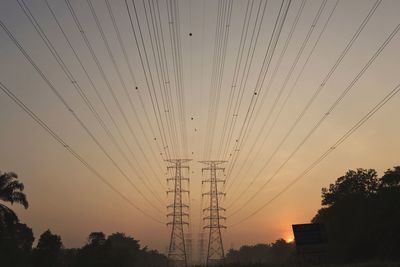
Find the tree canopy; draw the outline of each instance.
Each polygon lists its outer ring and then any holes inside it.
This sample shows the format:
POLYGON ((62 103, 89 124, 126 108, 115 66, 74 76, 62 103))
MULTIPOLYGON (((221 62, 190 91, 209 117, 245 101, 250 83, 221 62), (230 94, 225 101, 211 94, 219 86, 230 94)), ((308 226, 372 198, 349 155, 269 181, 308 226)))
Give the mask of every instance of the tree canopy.
POLYGON ((377 172, 372 169, 365 169, 349 170, 345 175, 338 178, 335 183, 326 188, 322 189, 322 207, 311 221, 315 222, 324 223, 328 232, 329 244, 329 254, 331 261, 340 261, 344 262, 370 260, 374 259, 393 260, 400 259, 400 244, 399 246, 400 235, 398 229, 400 222, 400 167, 397 166, 392 169, 387 170, 382 177, 378 177, 377 172))
MULTIPOLYGON (((12 204, 17 203, 22 205, 26 210, 29 205, 25 194, 23 193, 24 187, 23 183, 22 183, 17 180, 18 176, 15 172, 10 172, 2 173, 0 171, 0 201, 7 202, 12 204)), ((14 211, 9 208, 5 205, 0 202, 0 224, 4 225, 8 225, 16 223, 19 221, 17 216, 14 211)))

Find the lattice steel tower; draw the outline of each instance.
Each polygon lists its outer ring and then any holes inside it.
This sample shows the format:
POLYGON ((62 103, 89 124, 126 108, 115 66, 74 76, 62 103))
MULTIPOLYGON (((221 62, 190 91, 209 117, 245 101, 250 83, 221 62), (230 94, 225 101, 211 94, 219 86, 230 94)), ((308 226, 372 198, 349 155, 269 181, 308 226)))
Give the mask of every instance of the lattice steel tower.
POLYGON ((225 180, 221 179, 217 179, 217 171, 225 169, 217 166, 227 161, 201 161, 200 162, 208 165, 208 167, 202 169, 202 171, 210 171, 210 179, 203 180, 202 183, 210 183, 210 191, 202 195, 209 195, 209 206, 203 210, 208 212, 208 216, 204 217, 203 219, 208 221, 208 224, 204 226, 204 229, 209 229, 208 245, 207 252, 206 266, 218 265, 224 263, 224 252, 222 239, 221 230, 227 227, 221 224, 221 220, 225 220, 225 217, 221 216, 220 212, 226 210, 219 206, 219 197, 226 194, 218 191, 218 183, 225 183, 225 180))
POLYGON ((173 203, 167 206, 168 212, 168 218, 172 217, 172 221, 168 222, 167 225, 172 225, 168 255, 168 266, 175 267, 188 266, 187 259, 186 243, 185 242, 184 226, 189 225, 188 220, 189 214, 188 212, 189 206, 184 203, 184 195, 185 193, 189 194, 189 190, 182 184, 185 180, 189 186, 189 178, 184 178, 182 175, 182 169, 189 169, 189 166, 182 166, 183 163, 190 161, 190 159, 170 159, 165 161, 175 164, 166 168, 175 170, 175 175, 167 179, 167 182, 173 182, 172 189, 167 190, 167 194, 173 193, 173 203))

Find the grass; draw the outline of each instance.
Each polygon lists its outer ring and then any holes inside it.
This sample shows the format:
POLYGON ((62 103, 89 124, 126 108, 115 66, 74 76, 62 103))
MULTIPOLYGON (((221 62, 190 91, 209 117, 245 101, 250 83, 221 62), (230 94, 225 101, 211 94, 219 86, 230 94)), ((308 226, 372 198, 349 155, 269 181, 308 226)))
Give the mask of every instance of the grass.
POLYGON ((300 265, 296 264, 292 266, 287 265, 283 266, 282 265, 276 266, 278 265, 256 264, 243 265, 229 264, 225 266, 228 267, 400 267, 400 263, 379 262, 367 262, 363 263, 345 264, 336 264, 316 265, 300 265))
POLYGON ((400 263, 392 263, 374 262, 369 262, 367 263, 349 264, 328 265, 324 265, 327 267, 400 267, 400 263))

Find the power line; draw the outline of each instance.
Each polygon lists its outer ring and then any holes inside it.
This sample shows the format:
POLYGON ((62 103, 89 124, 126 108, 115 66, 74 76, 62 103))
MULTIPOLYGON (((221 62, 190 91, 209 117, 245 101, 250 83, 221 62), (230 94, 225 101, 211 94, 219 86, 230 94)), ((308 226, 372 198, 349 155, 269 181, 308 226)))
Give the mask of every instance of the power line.
MULTIPOLYGON (((60 66, 66 76, 85 103, 107 135, 112 141, 134 172, 136 172, 136 170, 125 154, 112 135, 109 129, 105 124, 103 120, 90 101, 85 93, 80 86, 78 82, 70 71, 53 45, 33 15, 28 7, 23 0, 21 2, 17 1, 23 11, 47 47, 50 51, 52 55, 60 66)), ((163 203, 155 193, 148 186, 140 176, 136 173, 147 189, 154 197, 156 199, 163 204, 163 203)))
MULTIPOLYGON (((278 42, 280 37, 281 33, 291 2, 291 0, 287 1, 288 2, 282 1, 282 2, 271 36, 267 49, 255 87, 241 128, 239 132, 239 136, 236 140, 232 155, 235 152, 239 153, 240 149, 240 143, 242 143, 242 136, 245 136, 249 128, 249 124, 253 115, 256 104, 259 96, 262 91, 263 84, 265 80, 267 74, 278 42)), ((236 163, 237 157, 233 158, 233 165, 236 163)), ((247 80, 248 75, 245 79, 247 80)))
MULTIPOLYGON (((288 46, 292 38, 294 32, 297 26, 307 0, 303 0, 299 8, 289 32, 289 33, 275 67, 264 93, 262 98, 259 110, 256 113, 255 119, 253 120, 253 124, 258 116, 262 105, 263 105, 270 90, 271 85, 273 82, 285 54, 288 46)), ((226 189, 228 192, 229 186, 227 185, 232 185, 234 180, 230 178, 236 162, 243 147, 247 140, 248 135, 246 133, 241 139, 237 149, 237 153, 234 154, 234 158, 233 163, 228 167, 227 176, 227 180, 232 183, 226 185, 226 189)), ((271 111, 274 107, 275 103, 277 103, 279 98, 282 93, 283 89, 280 90, 271 109, 271 111)), ((322 4, 324 7, 325 0, 322 4)), ((249 126, 250 124, 250 118, 249 120, 249 126)), ((260 129, 260 134, 262 131, 260 129)))
POLYGON ((136 205, 116 188, 91 165, 85 160, 68 144, 44 122, 27 106, 12 92, 2 83, 0 81, 0 89, 16 104, 36 122, 40 126, 47 132, 49 133, 51 137, 59 143, 83 165, 97 177, 101 181, 130 205, 148 218, 158 223, 165 224, 136 205))
MULTIPOLYGON (((260 177, 262 173, 286 141, 287 139, 297 126, 307 111, 320 93, 324 88, 327 82, 340 64, 343 59, 347 54, 352 46, 359 36, 378 7, 381 1, 377 0, 372 7, 356 31, 329 71, 315 91, 290 128, 278 145, 263 165, 262 167, 254 177, 251 182, 241 194, 233 201, 236 201, 242 197, 248 190, 255 180, 260 177)), ((266 136, 267 138, 270 132, 269 130, 266 136)), ((286 104, 288 97, 285 100, 284 104, 286 104)), ((306 62, 303 66, 303 68, 308 61, 308 58, 306 62)), ((293 86, 291 91, 295 88, 293 86)), ((292 92, 287 95, 290 96, 292 92)), ((310 58, 311 54, 310 52, 309 56, 310 58)), ((282 110, 284 105, 283 105, 281 109, 282 110)))
POLYGON ((155 15, 155 9, 154 2, 152 2, 153 6, 149 1, 149 11, 151 19, 151 25, 154 33, 152 34, 150 26, 149 18, 147 9, 145 1, 143 1, 143 6, 147 24, 147 27, 150 39, 151 49, 154 59, 158 84, 160 88, 161 98, 163 104, 165 117, 166 121, 167 130, 170 137, 171 143, 175 152, 179 147, 179 141, 177 135, 177 131, 175 119, 175 112, 173 102, 171 96, 171 90, 168 67, 166 56, 166 53, 162 28, 161 21, 161 17, 159 22, 157 22, 157 18, 155 15), (160 38, 163 41, 160 44, 160 38), (152 43, 154 38, 155 44, 152 43), (161 77, 159 76, 161 71, 161 77))
MULTIPOLYGON (((128 67, 129 72, 132 79, 135 85, 135 89, 138 89, 138 85, 136 81, 135 75, 134 75, 132 66, 129 60, 127 52, 124 43, 123 43, 120 31, 116 22, 116 20, 111 7, 109 0, 105 0, 109 16, 110 16, 114 30, 116 33, 118 42, 120 46, 123 53, 123 56, 128 67)), ((157 148, 161 151, 152 126, 146 111, 146 109, 144 109, 145 118, 148 126, 151 131, 152 135, 155 139, 157 146, 157 148)), ((147 136, 144 132, 142 129, 142 131, 146 139, 146 142, 151 146, 149 141, 147 140, 147 136)), ((142 98, 139 98, 141 102, 142 102, 142 98)), ((159 168, 161 168, 160 164, 158 164, 159 168)), ((142 126, 140 123, 140 127, 142 128, 142 126)), ((161 154, 162 159, 164 160, 164 159, 161 154)), ((140 105, 144 106, 142 103, 140 105)))
POLYGON ((142 53, 140 47, 138 35, 135 30, 132 15, 128 4, 128 0, 125 0, 125 5, 127 10, 132 31, 133 35, 138 51, 141 65, 144 73, 147 86, 153 110, 156 120, 160 135, 163 141, 163 145, 166 152, 168 158, 172 158, 170 155, 170 149, 174 151, 171 151, 176 155, 176 153, 173 146, 171 149, 168 144, 164 125, 157 96, 155 89, 154 81, 151 72, 148 57, 143 38, 143 36, 138 17, 135 2, 132 0, 132 3, 139 32, 140 42, 143 47, 144 55, 142 53))
POLYGON ((253 196, 246 201, 244 205, 242 205, 240 209, 231 214, 235 214, 239 211, 253 199, 261 190, 265 188, 269 183, 280 171, 305 143, 319 127, 322 123, 336 108, 343 99, 354 86, 359 79, 360 79, 375 60, 398 32, 400 29, 400 25, 399 23, 379 48, 368 61, 361 70, 349 84, 321 118, 307 134, 285 161, 284 161, 276 171, 259 189, 253 196))
MULTIPOLYGON (((79 56, 70 41, 52 8, 49 4, 47 0, 44 1, 58 27, 63 35, 68 45, 71 49, 75 57, 82 69, 97 97, 101 103, 117 132, 131 156, 135 161, 142 172, 147 179, 146 174, 140 166, 134 154, 116 121, 114 117, 105 102, 93 80, 90 76, 86 68, 83 64, 79 56)), ((106 79, 104 72, 93 50, 88 41, 84 32, 82 32, 85 43, 88 48, 93 59, 96 64, 101 75, 103 79, 106 79)), ((112 91, 112 89, 109 85, 108 80, 104 80, 106 85, 107 85, 108 89, 112 91)), ((122 155, 126 153, 120 151, 123 149, 118 148, 122 155)), ((126 159, 127 161, 126 156, 122 156, 126 159)), ((119 145, 116 147, 120 147, 119 145)))
POLYGON ((229 226, 234 227, 246 221, 258 213, 272 202, 282 195, 288 190, 296 183, 303 178, 313 169, 321 162, 331 153, 344 142, 358 129, 366 122, 377 112, 388 102, 396 95, 400 92, 400 84, 399 84, 391 91, 379 102, 365 115, 351 128, 342 136, 331 146, 318 158, 313 162, 299 175, 267 202, 259 208, 243 219, 236 223, 229 226))
MULTIPOLYGON (((261 145, 258 142, 261 137, 261 135, 265 132, 265 128, 270 119, 270 117, 282 94, 305 48, 310 38, 321 15, 322 11, 325 7, 327 1, 323 1, 320 6, 307 34, 291 66, 289 71, 286 76, 283 84, 280 89, 278 94, 274 101, 272 106, 269 111, 265 119, 263 124, 258 133, 256 138, 251 147, 245 159, 245 161, 239 169, 236 174, 231 180, 232 182, 227 186, 227 190, 232 187, 234 182, 244 168, 245 163, 249 160, 250 155, 252 155, 254 150, 257 145, 258 149, 253 158, 258 158, 267 139, 277 119, 276 119, 267 132, 261 145)), ((302 71, 298 74, 300 74, 296 80, 296 82, 307 64, 309 59, 313 53, 319 41, 322 34, 325 30, 336 7, 339 1, 337 0, 315 43, 312 49, 310 50, 309 55, 302 68, 302 71)), ((253 124, 257 119, 258 115, 260 114, 261 108, 266 97, 264 93, 261 105, 260 105, 255 117, 257 117, 253 120, 253 124)), ((288 98, 291 94, 293 92, 294 86, 292 86, 278 114, 282 111, 288 98)), ((236 192, 241 186, 243 180, 236 186, 236 190, 229 195, 236 196, 236 192)), ((272 81, 273 77, 276 72, 275 71, 267 87, 268 89, 272 81)), ((251 161, 250 165, 247 170, 249 170, 253 165, 255 161, 251 161)), ((233 172, 233 167, 232 167, 229 174, 233 172)), ((243 142, 242 145, 243 146, 247 143, 243 142)), ((247 187, 244 191, 248 191, 247 187)), ((233 205, 231 205, 226 208, 228 208, 233 205)))
MULTIPOLYGON (((117 63, 105 34, 95 10, 91 0, 86 0, 90 10, 90 12, 93 18, 101 36, 101 38, 105 45, 108 54, 112 62, 112 64, 117 74, 118 79, 120 82, 131 109, 141 130, 150 149, 149 149, 156 162, 159 162, 157 157, 154 152, 147 137, 147 135, 140 120, 138 116, 127 87, 117 63)), ((143 157, 154 177, 157 177, 157 175, 154 170, 154 169, 151 165, 151 163, 142 147, 142 146, 137 137, 134 133, 133 129, 127 118, 126 114, 121 107, 121 113, 135 142, 140 151, 143 155, 143 157)), ((74 13, 74 17, 79 21, 71 4, 70 5, 70 11, 74 13)), ((161 166, 159 164, 158 167, 162 170, 161 166)))
POLYGON ((218 106, 219 102, 222 83, 222 78, 224 71, 225 59, 227 47, 227 42, 230 29, 230 22, 232 11, 233 2, 231 0, 225 1, 219 1, 218 8, 219 12, 217 14, 217 25, 215 33, 215 38, 213 62, 211 80, 208 112, 207 127, 208 132, 206 136, 206 142, 204 147, 203 158, 209 158, 212 151, 218 106))
POLYGON ((125 172, 121 168, 118 164, 105 149, 103 146, 98 140, 75 112, 72 108, 66 101, 46 76, 29 55, 14 36, 8 29, 5 25, 1 19, 0 22, 0 26, 23 55, 25 58, 32 66, 47 85, 48 85, 51 90, 57 97, 66 109, 71 113, 74 118, 93 141, 103 153, 111 162, 114 166, 123 176, 128 183, 145 199, 147 203, 155 209, 161 212, 139 189, 131 180, 125 172))

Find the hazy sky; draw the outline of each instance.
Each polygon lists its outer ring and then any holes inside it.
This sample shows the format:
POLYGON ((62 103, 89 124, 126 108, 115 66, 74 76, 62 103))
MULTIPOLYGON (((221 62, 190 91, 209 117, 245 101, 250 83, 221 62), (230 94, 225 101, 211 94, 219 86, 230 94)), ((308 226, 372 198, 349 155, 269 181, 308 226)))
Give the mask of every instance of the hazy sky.
POLYGON ((400 55, 400 38, 397 33, 356 82, 351 83, 399 24, 400 0, 371 1, 363 0, 291 1, 280 35, 274 32, 278 44, 268 46, 277 20, 280 8, 288 3, 277 0, 264 1, 233 1, 231 12, 229 0, 219 9, 219 1, 180 0, 173 10, 173 18, 168 18, 169 9, 165 1, 135 1, 144 47, 140 41, 139 30, 132 1, 128 2, 144 65, 142 65, 124 0, 108 0, 126 52, 125 58, 105 1, 69 1, 84 32, 79 31, 65 1, 57 0, 44 0, 20 0, 38 23, 65 66, 66 73, 40 37, 16 0, 2 0, 0 6, 0 20, 23 48, 39 70, 75 113, 74 117, 4 31, 0 27, 0 81, 86 161, 132 202, 163 223, 156 222, 142 214, 104 184, 27 115, 4 93, 0 90, 0 170, 15 171, 25 186, 30 206, 27 210, 14 206, 21 220, 33 228, 36 238, 47 228, 60 235, 67 247, 81 246, 91 231, 103 231, 107 234, 118 231, 132 235, 145 245, 165 251, 169 237, 165 206, 171 201, 166 194, 167 165, 163 160, 167 158, 191 158, 190 167, 191 228, 193 235, 197 235, 200 223, 201 193, 208 190, 200 184, 207 174, 202 175, 199 160, 216 159, 227 160, 225 173, 227 194, 221 205, 228 208, 226 213, 228 229, 223 233, 225 248, 260 242, 270 242, 280 237, 289 238, 291 234, 291 223, 308 223, 320 206, 320 190, 351 168, 376 168, 381 175, 386 169, 399 164, 399 96, 395 96, 379 112, 294 186, 249 219, 233 227, 228 226, 237 223, 269 201, 330 147, 399 83, 400 55), (376 2, 380 3, 355 41, 324 84, 325 79, 376 2), (294 155, 290 155, 347 88, 351 89, 294 155), (113 138, 106 133, 75 88, 81 88, 113 138), (285 137, 318 87, 320 92, 289 135, 285 137), (235 70, 244 22, 249 27, 243 42, 243 56, 235 70), (246 113, 256 103, 246 135, 240 134, 241 129, 246 129, 246 113), (91 3, 109 46, 109 53, 90 8, 91 3), (246 205, 241 206, 272 177, 270 183, 246 205), (221 24, 221 10, 230 15, 230 22, 221 24), (83 124, 98 141, 106 155, 84 129, 83 124), (145 200, 127 180, 125 174, 149 201, 145 200), (155 32, 159 39, 165 45, 159 47, 154 39, 155 32), (179 71, 180 88, 175 77, 176 65, 179 71), (270 65, 268 69, 262 67, 265 56, 270 65), (58 26, 51 12, 55 15, 68 40, 58 26), (152 18, 162 27, 152 28, 152 18), (92 56, 83 35, 91 47, 96 58, 92 56), (229 105, 238 109, 227 113, 229 105), (254 179, 248 191, 238 198, 254 179), (134 77, 129 72, 128 58, 134 77), (177 55, 172 48, 179 47, 177 55))

